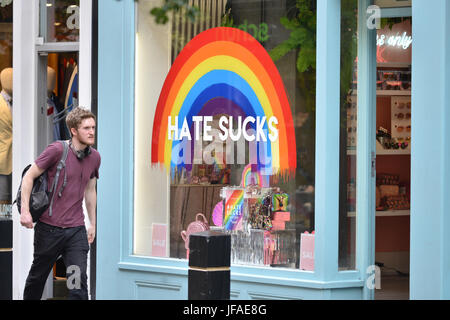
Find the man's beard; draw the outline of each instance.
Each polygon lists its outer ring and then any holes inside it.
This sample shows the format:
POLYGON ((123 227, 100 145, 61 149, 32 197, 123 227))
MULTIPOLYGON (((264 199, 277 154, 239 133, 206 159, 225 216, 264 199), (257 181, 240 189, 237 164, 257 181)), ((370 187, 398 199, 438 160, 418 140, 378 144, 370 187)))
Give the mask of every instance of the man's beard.
POLYGON ((94 144, 87 141, 89 140, 80 139, 82 138, 78 137, 78 141, 82 144, 89 146, 91 146, 94 144))

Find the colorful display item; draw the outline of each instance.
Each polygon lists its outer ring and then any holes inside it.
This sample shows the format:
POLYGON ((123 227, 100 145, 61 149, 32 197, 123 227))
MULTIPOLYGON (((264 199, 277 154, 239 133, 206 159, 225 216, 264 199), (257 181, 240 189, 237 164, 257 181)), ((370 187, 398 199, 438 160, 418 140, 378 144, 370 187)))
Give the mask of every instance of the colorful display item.
POLYGON ((272 197, 272 211, 287 211, 289 197, 287 193, 274 193, 272 197))
POLYGON ((242 223, 244 204, 244 189, 240 188, 239 189, 225 188, 224 193, 225 204, 224 213, 223 226, 225 230, 242 230, 242 223))
POLYGON ((248 212, 248 216, 247 220, 251 228, 256 229, 267 230, 267 231, 271 230, 273 226, 272 224, 272 220, 270 216, 271 210, 270 212, 271 204, 271 194, 270 193, 260 196, 262 197, 250 198, 247 200, 248 212))

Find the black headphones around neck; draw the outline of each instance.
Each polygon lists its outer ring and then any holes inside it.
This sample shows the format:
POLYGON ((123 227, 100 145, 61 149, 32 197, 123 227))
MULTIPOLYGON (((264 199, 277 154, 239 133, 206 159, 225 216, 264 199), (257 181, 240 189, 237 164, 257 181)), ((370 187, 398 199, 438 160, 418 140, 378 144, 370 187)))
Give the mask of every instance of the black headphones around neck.
POLYGON ((71 141, 70 144, 70 145, 75 154, 77 159, 80 161, 82 160, 91 154, 91 150, 90 146, 87 146, 85 149, 81 150, 76 150, 73 146, 71 141))

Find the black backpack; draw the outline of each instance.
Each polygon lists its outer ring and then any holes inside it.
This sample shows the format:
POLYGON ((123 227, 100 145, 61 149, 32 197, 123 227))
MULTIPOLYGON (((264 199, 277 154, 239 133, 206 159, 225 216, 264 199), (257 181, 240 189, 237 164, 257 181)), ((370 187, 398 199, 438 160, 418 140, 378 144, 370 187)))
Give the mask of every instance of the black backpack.
MULTIPOLYGON (((65 162, 67 158, 69 145, 64 141, 59 141, 63 146, 63 155, 58 163, 54 180, 50 191, 48 191, 48 177, 47 170, 37 178, 34 180, 32 190, 30 196, 29 209, 34 223, 37 222, 42 214, 50 207, 49 212, 49 216, 52 216, 52 207, 54 195, 55 194, 61 170, 65 167, 65 162)), ((21 182, 14 203, 17 203, 18 212, 21 213, 21 192, 22 180, 21 182)), ((58 194, 60 198, 63 190, 67 183, 66 174, 66 170, 64 170, 64 182, 58 194)), ((31 168, 31 163, 22 171, 22 179, 27 171, 31 168)))

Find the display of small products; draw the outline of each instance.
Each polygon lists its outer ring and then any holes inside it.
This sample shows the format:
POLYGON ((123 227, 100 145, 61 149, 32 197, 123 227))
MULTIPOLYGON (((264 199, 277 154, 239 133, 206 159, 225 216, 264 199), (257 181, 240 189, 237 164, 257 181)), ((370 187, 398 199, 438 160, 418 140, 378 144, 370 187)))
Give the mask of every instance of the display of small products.
POLYGON ((411 90, 411 70, 377 70, 377 90, 411 90))
POLYGON ((186 184, 197 185, 207 185, 222 184, 226 185, 230 183, 230 179, 231 169, 226 165, 219 166, 213 165, 206 165, 202 164, 200 165, 195 165, 191 170, 187 170, 183 168, 174 172, 173 177, 174 183, 182 185, 186 184))
MULTIPOLYGON (((410 203, 409 199, 407 195, 398 195, 394 196, 388 196, 384 198, 384 207, 388 210, 406 210, 410 209, 410 203)), ((383 206, 383 202, 382 200, 382 204, 383 206)))
POLYGON ((397 143, 403 143, 409 146, 411 139, 411 97, 407 96, 394 96, 391 100, 391 126, 392 138, 396 139, 397 143))
POLYGON ((247 212, 246 216, 247 224, 253 229, 263 229, 268 231, 273 230, 285 230, 285 221, 290 221, 290 214, 287 210, 289 197, 287 193, 267 191, 266 193, 261 196, 249 196, 246 200, 246 208, 247 212))
POLYGON ((387 210, 407 210, 410 208, 409 197, 407 190, 407 184, 400 182, 400 176, 396 174, 382 173, 378 173, 376 179, 376 210, 380 211, 387 210))
POLYGON ((248 212, 248 223, 252 229, 258 229, 271 230, 273 226, 272 223, 270 207, 271 203, 271 195, 268 194, 262 198, 251 198, 247 200, 248 212))
POLYGON ((377 174, 376 183, 378 186, 383 185, 398 185, 399 183, 399 175, 389 174, 384 174, 379 173, 381 174, 377 174))
POLYGON ((377 133, 376 137, 378 141, 382 146, 385 149, 404 149, 408 148, 410 141, 410 137, 406 137, 406 138, 401 137, 393 138, 386 128, 380 127, 377 132, 377 133))
POLYGON ((357 137, 357 97, 355 96, 349 96, 348 98, 347 117, 347 147, 353 148, 356 147, 357 137))
MULTIPOLYGON (((411 70, 407 69, 403 70, 388 70, 385 69, 377 71, 377 77, 376 82, 377 86, 377 90, 411 90, 411 70)), ((357 80, 352 80, 352 89, 357 90, 357 80)), ((356 67, 353 74, 353 79, 356 79, 357 79, 356 67)))

